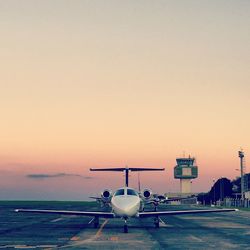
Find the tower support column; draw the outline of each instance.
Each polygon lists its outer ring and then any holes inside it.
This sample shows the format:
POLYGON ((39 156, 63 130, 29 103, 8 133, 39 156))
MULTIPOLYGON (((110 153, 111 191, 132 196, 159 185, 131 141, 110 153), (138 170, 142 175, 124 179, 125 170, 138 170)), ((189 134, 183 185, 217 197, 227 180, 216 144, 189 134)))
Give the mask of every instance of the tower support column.
POLYGON ((180 179, 180 189, 182 194, 187 194, 191 193, 191 184, 190 179, 180 179))

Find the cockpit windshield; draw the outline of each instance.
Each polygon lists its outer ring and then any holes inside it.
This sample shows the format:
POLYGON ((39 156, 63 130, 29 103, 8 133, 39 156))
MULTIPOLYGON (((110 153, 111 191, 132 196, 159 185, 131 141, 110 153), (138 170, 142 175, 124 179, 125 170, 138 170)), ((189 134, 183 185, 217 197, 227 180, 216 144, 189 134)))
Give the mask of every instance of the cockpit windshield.
POLYGON ((114 195, 115 196, 125 195, 124 194, 124 189, 120 189, 116 191, 114 195))
POLYGON ((137 192, 135 190, 131 189, 127 189, 127 195, 129 195, 138 196, 137 192))

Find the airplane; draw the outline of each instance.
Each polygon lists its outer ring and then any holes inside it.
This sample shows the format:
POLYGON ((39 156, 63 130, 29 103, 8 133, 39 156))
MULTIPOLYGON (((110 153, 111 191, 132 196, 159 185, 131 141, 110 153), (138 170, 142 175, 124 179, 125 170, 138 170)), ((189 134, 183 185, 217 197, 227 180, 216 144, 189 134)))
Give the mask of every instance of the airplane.
POLYGON ((124 225, 123 229, 124 233, 128 233, 128 229, 127 220, 132 217, 139 218, 143 218, 154 217, 154 223, 156 228, 159 228, 160 219, 158 217, 162 216, 204 213, 225 212, 237 211, 237 209, 221 209, 199 210, 157 211, 144 211, 143 204, 145 200, 149 200, 152 196, 152 191, 149 189, 144 189, 140 195, 135 189, 129 187, 129 172, 148 171, 164 171, 164 168, 134 168, 126 167, 124 168, 90 168, 90 171, 110 171, 125 172, 125 186, 116 190, 113 194, 110 190, 106 189, 102 192, 102 199, 110 203, 111 210, 110 212, 96 211, 79 211, 57 210, 26 209, 15 209, 15 212, 50 214, 73 215, 94 217, 92 220, 95 228, 99 227, 99 218, 122 218, 124 221, 124 225))
MULTIPOLYGON (((188 197, 174 197, 168 198, 170 197, 165 197, 164 195, 154 194, 153 193, 152 198, 148 199, 146 199, 145 204, 148 204, 153 205, 155 211, 157 211, 158 206, 161 204, 165 204, 170 205, 172 201, 173 202, 190 201, 191 201, 195 199, 196 201, 196 196, 188 197)), ((145 196, 141 197, 144 198, 144 197, 145 196)))

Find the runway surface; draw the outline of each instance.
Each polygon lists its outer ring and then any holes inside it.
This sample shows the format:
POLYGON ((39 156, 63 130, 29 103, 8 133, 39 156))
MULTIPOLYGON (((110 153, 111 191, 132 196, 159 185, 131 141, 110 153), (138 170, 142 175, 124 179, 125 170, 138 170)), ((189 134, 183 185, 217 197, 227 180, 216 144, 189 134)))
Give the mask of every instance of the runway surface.
MULTIPOLYGON (((132 219, 128 221, 129 231, 128 235, 123 233, 123 221, 120 219, 100 219, 100 228, 94 228, 90 222, 92 218, 84 217, 18 213, 13 212, 15 208, 31 208, 73 210, 96 210, 100 209, 96 203, 66 202, 8 202, 0 201, 0 249, 209 249, 213 248, 222 249, 250 249, 250 212, 244 211, 225 213, 219 213, 191 215, 185 215, 162 217, 159 230, 154 227, 152 218, 142 219, 132 219)), ((175 210, 193 208, 185 206, 168 206, 164 205, 161 209, 175 210)))

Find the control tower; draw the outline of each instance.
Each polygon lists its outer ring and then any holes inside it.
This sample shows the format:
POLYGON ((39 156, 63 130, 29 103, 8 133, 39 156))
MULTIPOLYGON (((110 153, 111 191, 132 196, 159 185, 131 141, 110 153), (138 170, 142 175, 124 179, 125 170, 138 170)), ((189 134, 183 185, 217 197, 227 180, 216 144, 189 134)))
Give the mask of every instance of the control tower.
POLYGON ((194 165, 195 163, 195 158, 187 157, 189 158, 177 158, 176 160, 177 164, 174 168, 174 178, 176 179, 180 179, 180 189, 182 194, 186 194, 191 193, 191 179, 197 178, 198 176, 198 167, 194 165))

